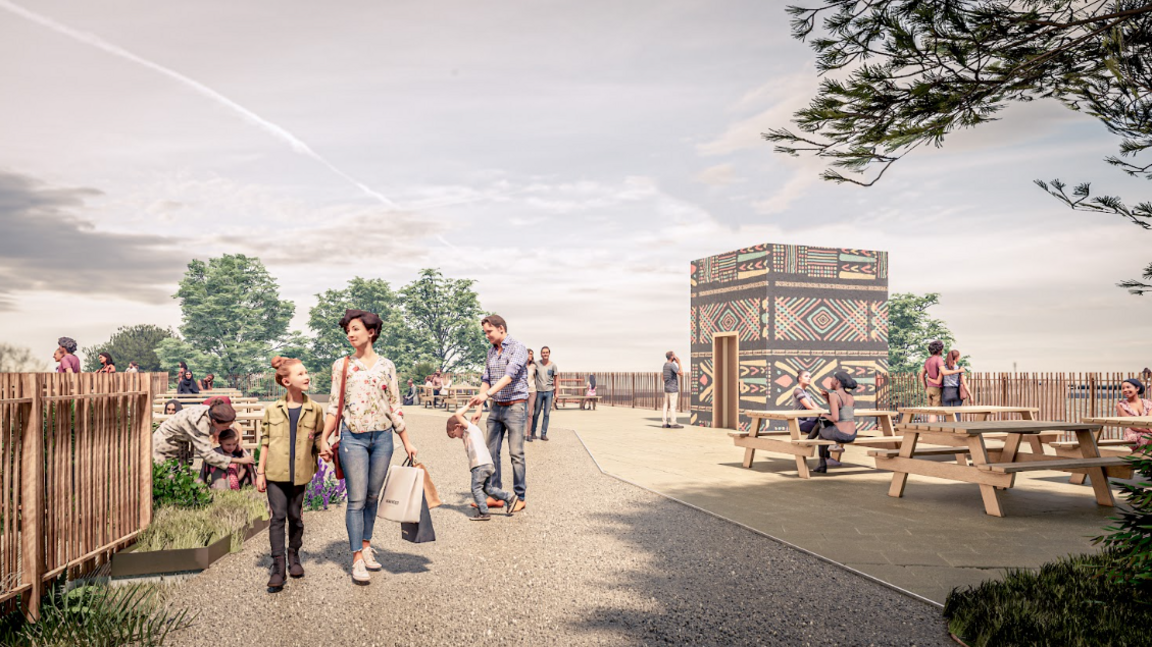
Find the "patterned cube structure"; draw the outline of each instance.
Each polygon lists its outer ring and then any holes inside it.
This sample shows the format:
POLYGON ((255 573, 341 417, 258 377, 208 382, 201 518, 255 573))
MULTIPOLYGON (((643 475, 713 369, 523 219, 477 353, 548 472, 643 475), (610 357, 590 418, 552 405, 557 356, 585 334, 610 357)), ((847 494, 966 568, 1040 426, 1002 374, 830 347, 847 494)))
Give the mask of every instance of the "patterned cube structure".
MULTIPOLYGON (((713 337, 719 333, 732 333, 738 340, 739 384, 739 410, 791 408, 797 373, 805 368, 812 372, 815 393, 835 371, 844 370, 858 380, 857 409, 875 407, 877 373, 886 373, 888 352, 887 331, 888 252, 776 244, 763 244, 698 260, 691 264, 691 425, 713 426, 713 337)), ((739 415, 739 428, 748 429, 748 415, 739 415)))

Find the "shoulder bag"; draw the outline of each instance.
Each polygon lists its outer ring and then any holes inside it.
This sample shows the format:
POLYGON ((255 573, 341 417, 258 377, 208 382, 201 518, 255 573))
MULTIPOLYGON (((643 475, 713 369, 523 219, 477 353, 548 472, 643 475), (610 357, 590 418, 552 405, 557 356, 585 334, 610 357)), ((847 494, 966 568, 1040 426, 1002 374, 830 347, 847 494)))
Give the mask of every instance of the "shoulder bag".
MULTIPOLYGON (((971 400, 971 393, 967 386, 963 372, 960 375, 958 391, 959 396, 962 402, 965 402, 971 400)), ((971 402, 967 403, 971 405, 971 402)))
MULTIPOLYGON (((337 433, 342 435, 341 426, 345 404, 346 385, 348 366, 351 358, 346 356, 343 361, 341 382, 337 415, 336 419, 335 430, 337 433)), ((338 435, 337 441, 329 447, 332 453, 335 475, 337 479, 344 479, 344 475, 339 457, 339 452, 341 439, 338 435)))

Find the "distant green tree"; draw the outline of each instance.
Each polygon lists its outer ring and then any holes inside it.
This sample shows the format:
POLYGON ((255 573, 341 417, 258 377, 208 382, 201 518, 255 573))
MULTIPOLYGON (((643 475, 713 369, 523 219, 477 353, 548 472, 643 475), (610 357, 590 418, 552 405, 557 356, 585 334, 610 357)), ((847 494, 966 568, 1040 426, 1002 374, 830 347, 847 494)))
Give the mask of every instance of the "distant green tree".
POLYGON ((477 294, 472 288, 473 280, 445 278, 437 269, 424 269, 417 279, 400 289, 403 324, 401 329, 402 353, 410 362, 434 361, 441 370, 452 372, 474 370, 483 364, 487 343, 479 323, 483 315, 477 294))
POLYGON ((374 347, 377 353, 390 359, 399 366, 401 362, 403 324, 399 317, 398 298, 387 281, 380 279, 366 279, 355 276, 343 289, 331 289, 316 295, 318 301, 309 311, 308 327, 315 337, 306 345, 310 350, 306 366, 312 375, 313 389, 318 391, 330 389, 331 367, 334 361, 352 351, 343 330, 338 324, 347 309, 357 309, 375 313, 383 320, 384 326, 374 347))
POLYGON ((237 376, 264 371, 272 348, 286 336, 295 308, 293 302, 280 299, 278 285, 258 258, 241 255, 226 255, 204 262, 193 259, 174 297, 181 300, 183 322, 180 329, 185 341, 195 349, 220 359, 220 376, 227 376, 235 386, 237 376))
POLYGON ((119 372, 125 371, 130 361, 137 361, 142 372, 156 372, 164 370, 155 350, 162 340, 176 338, 175 332, 170 328, 163 328, 149 323, 131 326, 121 326, 106 343, 84 349, 85 362, 83 371, 94 371, 100 368, 98 357, 99 353, 106 352, 112 356, 119 372))
MULTIPOLYGON (((817 96, 793 117, 798 133, 779 128, 764 134, 783 154, 811 154, 829 162, 823 179, 869 186, 878 181, 893 164, 921 145, 941 147, 950 133, 994 121, 1007 105, 1047 98, 1098 120, 1110 135, 1120 137, 1119 156, 1107 156, 1106 163, 1130 176, 1152 181, 1152 164, 1133 161, 1152 147, 1152 2, 1141 0, 1080 1, 1065 0, 823 0, 810 7, 788 6, 794 38, 808 41, 817 55, 816 70, 823 78, 817 96), (871 178, 856 178, 871 171, 871 178)), ((1067 192, 1063 181, 1035 182, 1063 204, 1075 210, 1120 216, 1147 230, 1152 228, 1152 201, 1129 205, 1115 195, 1093 196, 1088 181, 1067 192)), ((1137 294, 1152 290, 1152 283, 1130 280, 1118 284, 1137 294)), ((1152 281, 1151 264, 1144 271, 1144 281, 1152 281)))
POLYGON ((174 379, 179 362, 184 361, 196 379, 201 379, 210 373, 221 377, 226 375, 219 356, 203 352, 195 348, 184 340, 176 338, 169 338, 160 342, 156 349, 160 370, 169 374, 170 379, 174 379))
MULTIPOLYGON (((898 293, 890 296, 888 306, 889 330, 888 334, 889 348, 889 373, 918 373, 928 355, 927 344, 936 339, 944 343, 945 349, 951 348, 955 343, 954 335, 942 320, 933 318, 927 312, 930 307, 939 304, 939 293, 929 293, 922 296, 910 293, 898 293)), ((961 358, 961 365, 968 366, 968 356, 961 358)))
POLYGON ((422 361, 410 365, 405 369, 400 369, 400 379, 402 383, 402 389, 406 391, 406 384, 408 379, 412 379, 417 386, 423 385, 426 378, 437 370, 436 364, 432 362, 422 361))
POLYGON ((0 342, 0 373, 43 372, 48 370, 48 362, 41 359, 29 348, 0 342))

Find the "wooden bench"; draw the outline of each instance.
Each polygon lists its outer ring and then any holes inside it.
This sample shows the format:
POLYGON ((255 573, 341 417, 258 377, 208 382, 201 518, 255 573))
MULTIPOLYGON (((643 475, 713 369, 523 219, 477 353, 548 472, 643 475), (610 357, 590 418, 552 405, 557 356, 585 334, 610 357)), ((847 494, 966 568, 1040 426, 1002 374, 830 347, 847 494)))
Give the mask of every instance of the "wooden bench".
POLYGON ((590 403, 594 411, 601 396, 588 396, 584 380, 580 378, 556 378, 555 387, 556 389, 553 401, 553 407, 558 410, 563 402, 574 402, 578 404, 590 403))
POLYGON ((1132 464, 1123 457, 1113 456, 1091 458, 1075 458, 1005 463, 990 463, 977 466, 981 469, 999 473, 1010 474, 1033 471, 1064 471, 1076 474, 1087 474, 1089 469, 1096 468, 1104 468, 1107 476, 1115 478, 1131 478, 1132 472, 1132 464))
MULTIPOLYGON (((805 479, 811 477, 806 459, 814 456, 816 447, 837 444, 833 441, 818 439, 808 440, 799 428, 799 419, 818 416, 828 412, 823 410, 790 410, 744 411, 751 419, 750 431, 729 433, 735 445, 745 449, 743 467, 751 468, 756 450, 760 450, 793 456, 799 477, 805 479), (765 423, 770 420, 785 421, 789 428, 785 431, 769 431, 764 429, 765 423)), ((902 439, 894 434, 893 419, 899 414, 894 411, 861 409, 855 412, 856 418, 876 418, 881 435, 871 436, 858 436, 853 443, 841 443, 846 446, 854 445, 867 446, 896 447, 902 439)), ((832 452, 833 457, 839 459, 843 452, 832 452)))

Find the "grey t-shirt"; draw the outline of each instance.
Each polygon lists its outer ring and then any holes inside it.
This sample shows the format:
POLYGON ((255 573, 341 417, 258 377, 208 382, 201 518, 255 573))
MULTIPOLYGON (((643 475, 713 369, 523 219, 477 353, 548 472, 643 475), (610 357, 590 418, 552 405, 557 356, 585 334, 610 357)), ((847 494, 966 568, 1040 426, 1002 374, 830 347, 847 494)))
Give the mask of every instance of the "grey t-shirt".
POLYGON ((536 362, 536 371, 535 375, 537 391, 553 391, 555 387, 555 378, 559 371, 556 362, 551 362, 546 366, 540 362, 536 362))
POLYGON ((663 369, 664 393, 679 393, 679 374, 680 369, 677 363, 668 361, 664 364, 663 369))

